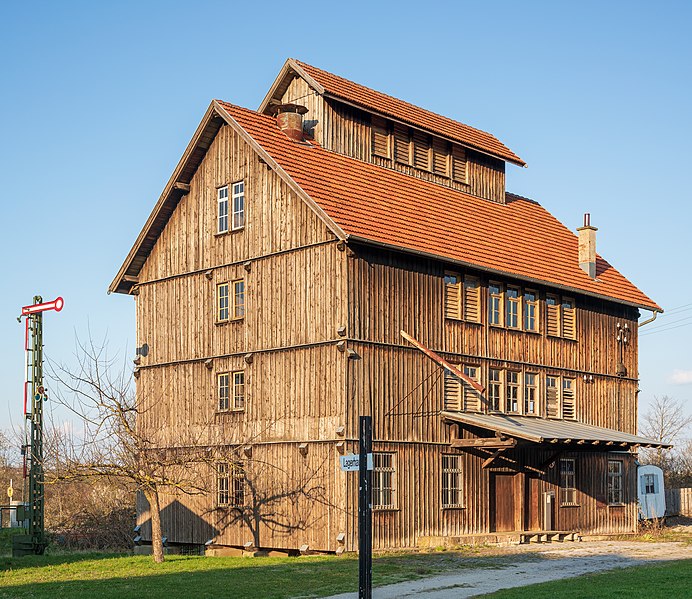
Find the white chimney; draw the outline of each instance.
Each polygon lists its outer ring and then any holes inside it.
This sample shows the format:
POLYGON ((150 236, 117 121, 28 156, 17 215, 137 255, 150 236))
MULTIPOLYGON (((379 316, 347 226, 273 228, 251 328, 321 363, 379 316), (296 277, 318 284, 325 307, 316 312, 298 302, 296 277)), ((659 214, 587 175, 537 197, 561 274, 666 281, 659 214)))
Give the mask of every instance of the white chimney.
POLYGON ((590 278, 595 279, 596 275, 596 232, 598 229, 592 226, 590 222, 590 213, 584 213, 584 225, 577 229, 578 233, 579 266, 587 273, 590 278))

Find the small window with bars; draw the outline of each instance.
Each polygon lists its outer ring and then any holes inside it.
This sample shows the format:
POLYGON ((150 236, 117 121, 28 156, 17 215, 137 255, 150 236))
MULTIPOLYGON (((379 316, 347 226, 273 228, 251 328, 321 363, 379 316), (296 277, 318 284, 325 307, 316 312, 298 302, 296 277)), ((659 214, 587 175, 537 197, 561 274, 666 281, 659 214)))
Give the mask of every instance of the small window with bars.
POLYGON ((464 507, 463 501, 461 455, 443 454, 442 457, 442 508, 459 508, 464 507))
POLYGON ((372 502, 373 509, 395 509, 396 503, 395 495, 396 491, 395 484, 395 454, 391 453, 373 453, 372 502))
POLYGON ((576 505, 576 482, 575 459, 560 459, 560 501, 561 505, 576 505))
POLYGON ((623 498, 623 462, 619 460, 608 460, 607 496, 608 505, 621 505, 624 503, 623 498))

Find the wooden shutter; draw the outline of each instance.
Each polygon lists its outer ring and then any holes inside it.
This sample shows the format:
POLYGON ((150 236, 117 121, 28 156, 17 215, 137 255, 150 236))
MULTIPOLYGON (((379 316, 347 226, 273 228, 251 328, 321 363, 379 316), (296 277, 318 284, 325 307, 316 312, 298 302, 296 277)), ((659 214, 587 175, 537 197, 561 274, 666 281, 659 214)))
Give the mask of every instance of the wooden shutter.
POLYGON ((565 419, 576 419, 575 394, 574 388, 575 384, 575 379, 563 379, 562 394, 562 417, 565 419))
POLYGON ((466 173, 466 157, 464 148, 456 145, 452 147, 452 178, 456 181, 466 183, 467 178, 466 173))
POLYGON ((444 410, 460 411, 461 407, 461 382, 457 377, 447 370, 445 370, 444 391, 444 410))
POLYGON ((546 315, 546 331, 548 336, 560 336, 560 310, 559 299, 555 296, 548 295, 546 299, 547 314, 546 315))
POLYGON ((480 322, 480 283, 478 279, 474 277, 465 277, 463 287, 463 316, 465 320, 473 322, 480 322))
POLYGON ((461 296, 462 292, 461 287, 461 277, 453 274, 447 274, 445 277, 445 316, 448 318, 457 319, 461 319, 461 296))
POLYGON ((550 418, 555 418, 559 417, 559 401, 558 386, 559 379, 556 377, 546 377, 546 406, 547 416, 550 418))
POLYGON ((432 148, 432 169, 435 174, 446 177, 449 177, 449 167, 448 144, 444 141, 433 137, 432 148))
POLYGON ((428 135, 418 131, 413 131, 413 149, 414 167, 424 170, 430 170, 430 141, 428 135))
MULTIPOLYGON (((472 386, 465 382, 462 382, 463 401, 462 405, 464 411, 468 411, 479 412, 481 406, 480 395, 472 386)), ((478 381, 478 367, 464 367, 464 374, 476 381, 478 381)))
POLYGON ((395 161, 405 164, 410 164, 410 144, 408 128, 400 125, 395 125, 394 129, 395 161))
POLYGON ((388 158, 390 157, 389 133, 386 121, 379 117, 372 117, 372 154, 388 158))
POLYGON ((564 297, 561 307, 561 312, 562 336, 571 339, 575 339, 576 332, 575 329, 575 312, 574 301, 564 297))

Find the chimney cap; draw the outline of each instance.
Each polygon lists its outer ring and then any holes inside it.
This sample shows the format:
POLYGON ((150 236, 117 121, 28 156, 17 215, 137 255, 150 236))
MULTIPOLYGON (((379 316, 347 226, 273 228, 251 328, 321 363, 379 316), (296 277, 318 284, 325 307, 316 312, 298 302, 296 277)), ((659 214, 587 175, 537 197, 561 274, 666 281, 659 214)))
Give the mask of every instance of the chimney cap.
POLYGON ((297 113, 303 115, 308 112, 308 108, 302 105, 289 103, 285 104, 278 104, 269 106, 269 111, 272 116, 283 113, 292 112, 297 113))

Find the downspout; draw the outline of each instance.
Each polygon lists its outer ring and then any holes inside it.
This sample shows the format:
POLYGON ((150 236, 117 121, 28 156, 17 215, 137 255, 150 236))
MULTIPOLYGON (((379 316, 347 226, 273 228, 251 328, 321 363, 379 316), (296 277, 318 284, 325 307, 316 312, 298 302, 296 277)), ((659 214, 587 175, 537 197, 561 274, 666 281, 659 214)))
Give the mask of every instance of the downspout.
POLYGON ((657 316, 659 312, 654 310, 653 312, 652 310, 652 317, 638 324, 638 328, 642 327, 656 320, 657 316))

